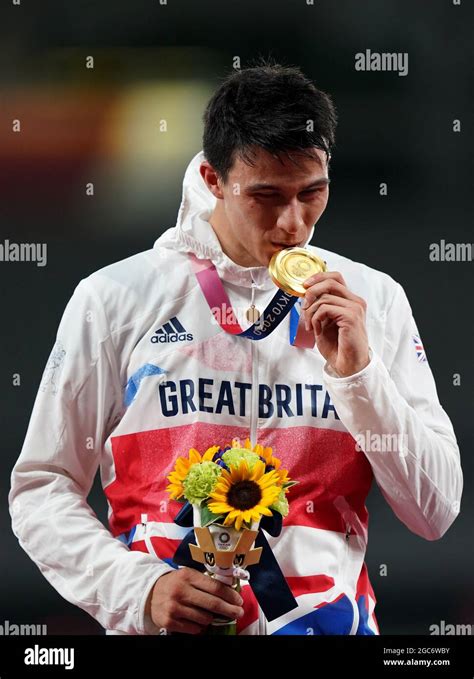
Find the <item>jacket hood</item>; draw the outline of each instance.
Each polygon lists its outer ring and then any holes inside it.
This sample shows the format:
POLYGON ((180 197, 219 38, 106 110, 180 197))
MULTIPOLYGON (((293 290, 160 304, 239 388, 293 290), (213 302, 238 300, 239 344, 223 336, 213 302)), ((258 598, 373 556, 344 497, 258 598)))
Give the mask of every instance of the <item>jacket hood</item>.
MULTIPOLYGON (((253 282, 256 287, 262 289, 270 289, 275 286, 269 275, 267 267, 262 266, 250 267, 244 267, 233 262, 223 251, 216 234, 208 220, 211 215, 216 203, 216 199, 208 189, 199 171, 200 165, 205 158, 203 151, 199 151, 191 160, 184 175, 182 197, 177 219, 176 226, 167 230, 155 241, 154 248, 163 247, 184 252, 193 252, 198 258, 211 260, 215 266, 220 277, 226 281, 247 287, 251 287, 253 282)), ((306 242, 311 241, 314 231, 314 225, 306 242)))

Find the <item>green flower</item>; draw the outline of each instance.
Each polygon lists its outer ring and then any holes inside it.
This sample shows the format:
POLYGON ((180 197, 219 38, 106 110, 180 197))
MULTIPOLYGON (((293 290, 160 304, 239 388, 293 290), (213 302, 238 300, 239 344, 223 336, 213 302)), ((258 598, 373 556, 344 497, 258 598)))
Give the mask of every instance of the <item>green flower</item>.
POLYGON ((278 512, 284 517, 288 516, 289 510, 289 506, 284 489, 282 489, 277 499, 270 507, 270 509, 273 509, 278 512))
POLYGON ((191 466, 187 475, 183 482, 184 494, 185 498, 192 504, 201 505, 202 501, 206 499, 213 491, 216 485, 222 469, 212 461, 206 461, 199 464, 195 464, 191 466))
POLYGON ((248 467, 251 472, 255 465, 260 459, 259 455, 247 449, 241 448, 232 448, 225 452, 222 457, 223 461, 229 466, 239 468, 241 459, 247 461, 248 467))

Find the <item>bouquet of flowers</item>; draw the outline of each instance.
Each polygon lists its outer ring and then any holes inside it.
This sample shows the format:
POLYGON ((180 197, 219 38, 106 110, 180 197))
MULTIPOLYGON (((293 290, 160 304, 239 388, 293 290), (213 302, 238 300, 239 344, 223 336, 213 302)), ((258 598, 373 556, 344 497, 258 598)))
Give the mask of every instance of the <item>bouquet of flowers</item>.
MULTIPOLYGON (((192 505, 194 533, 198 544, 189 544, 192 559, 205 565, 206 574, 219 580, 240 591, 240 579, 249 580, 249 574, 245 567, 258 563, 262 548, 253 549, 262 516, 272 517, 275 512, 285 517, 290 509, 286 497, 290 487, 296 483, 289 478, 287 470, 281 469, 281 461, 272 455, 272 448, 259 445, 252 447, 248 438, 242 447, 238 439, 232 439, 231 444, 222 448, 216 445, 209 448, 202 455, 194 448, 190 449, 188 458, 181 457, 177 459, 174 469, 167 478, 171 482, 166 488, 172 499, 192 505)), ((209 634, 236 634, 236 621, 216 617, 208 630, 209 634)))

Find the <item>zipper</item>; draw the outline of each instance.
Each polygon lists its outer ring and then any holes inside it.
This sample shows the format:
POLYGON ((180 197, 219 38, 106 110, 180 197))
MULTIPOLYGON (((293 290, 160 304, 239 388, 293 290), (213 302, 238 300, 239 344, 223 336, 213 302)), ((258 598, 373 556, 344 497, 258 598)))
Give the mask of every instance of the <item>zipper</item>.
MULTIPOLYGON (((258 357, 256 341, 251 339, 250 344, 251 352, 252 380, 251 395, 250 418, 250 426, 249 424, 251 446, 255 445, 257 442, 258 405, 258 357)), ((258 604, 258 635, 266 635, 266 621, 264 617, 263 612, 258 604)), ((255 291, 256 285, 252 278, 251 291, 251 306, 255 304, 255 291)))
MULTIPOLYGON (((258 413, 258 378, 257 349, 255 340, 250 340, 251 346, 252 381, 251 398, 250 423, 250 438, 252 446, 256 444, 258 413)), ((255 284, 252 279, 252 284, 251 305, 254 305, 255 293, 255 284)))
MULTIPOLYGON (((349 565, 350 541, 352 525, 346 521, 345 528, 345 568, 342 583, 345 591, 345 586, 347 581, 346 574, 349 565)), ((353 621, 349 635, 356 635, 359 624, 360 618, 359 610, 355 593, 353 597, 348 591, 346 593, 353 607, 353 621)))

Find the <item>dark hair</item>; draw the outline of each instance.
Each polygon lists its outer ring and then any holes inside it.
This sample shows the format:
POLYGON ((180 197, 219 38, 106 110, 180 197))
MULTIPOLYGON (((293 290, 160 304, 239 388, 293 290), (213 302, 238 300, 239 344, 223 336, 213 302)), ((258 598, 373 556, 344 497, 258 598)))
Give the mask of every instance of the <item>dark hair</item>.
POLYGON ((277 157, 283 153, 292 160, 291 151, 295 151, 314 158, 314 147, 325 151, 328 159, 335 142, 335 130, 337 122, 337 114, 330 96, 320 90, 296 67, 285 66, 264 60, 259 65, 233 72, 226 77, 208 102, 204 115, 203 149, 205 157, 225 183, 237 154, 245 162, 252 165, 255 157, 255 147, 261 147, 277 157), (310 120, 312 129, 307 129, 310 120))

